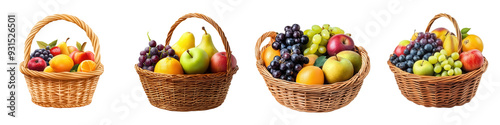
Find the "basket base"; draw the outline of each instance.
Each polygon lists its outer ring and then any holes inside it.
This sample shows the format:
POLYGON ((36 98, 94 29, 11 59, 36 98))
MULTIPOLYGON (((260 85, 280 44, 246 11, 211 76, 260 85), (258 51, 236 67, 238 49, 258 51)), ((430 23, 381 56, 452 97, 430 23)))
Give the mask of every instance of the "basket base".
POLYGON ((166 110, 173 111, 200 111, 212 109, 219 107, 222 103, 219 103, 207 106, 208 105, 198 106, 184 107, 168 106, 169 105, 155 103, 150 101, 150 104, 155 107, 166 110))
POLYGON ((35 102, 33 99, 32 101, 33 103, 40 106, 45 107, 61 108, 70 108, 81 107, 89 105, 91 102, 92 101, 88 101, 84 103, 72 104, 56 103, 47 103, 35 102))

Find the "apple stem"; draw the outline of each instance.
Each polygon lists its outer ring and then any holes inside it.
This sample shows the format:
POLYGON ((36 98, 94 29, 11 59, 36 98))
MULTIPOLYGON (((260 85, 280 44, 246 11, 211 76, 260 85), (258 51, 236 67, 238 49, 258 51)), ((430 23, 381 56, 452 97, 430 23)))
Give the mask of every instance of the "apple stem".
POLYGON ((202 26, 202 30, 206 33, 204 34, 207 34, 207 32, 204 26, 202 26))
POLYGON ((189 50, 190 49, 186 50, 189 56, 190 55, 192 57, 193 57, 189 52, 189 50))

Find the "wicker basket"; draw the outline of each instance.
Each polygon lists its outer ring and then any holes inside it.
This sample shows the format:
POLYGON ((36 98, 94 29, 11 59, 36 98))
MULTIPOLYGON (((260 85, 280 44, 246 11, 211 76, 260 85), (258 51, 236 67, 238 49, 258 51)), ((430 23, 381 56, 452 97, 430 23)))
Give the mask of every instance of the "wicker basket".
POLYGON ((312 112, 329 112, 343 107, 349 104, 357 95, 362 85, 364 79, 368 74, 370 67, 370 61, 366 50, 362 47, 356 47, 355 51, 359 53, 362 57, 362 66, 358 73, 354 74, 352 78, 346 81, 323 85, 305 85, 274 78, 267 70, 261 57, 261 52, 274 41, 277 34, 276 32, 267 32, 258 39, 255 49, 255 55, 257 60, 256 65, 258 70, 263 77, 271 93, 280 104, 297 111, 312 112), (267 37, 271 37, 271 41, 261 49, 260 47, 262 43, 267 37))
MULTIPOLYGON (((459 106, 469 102, 475 95, 482 75, 485 72, 488 65, 488 62, 485 57, 484 64, 478 69, 461 75, 455 76, 438 77, 432 76, 421 76, 409 73, 398 68, 389 61, 387 62, 391 70, 394 74, 398 85, 401 92, 407 99, 419 105, 422 105, 426 107, 450 107, 459 106)), ((427 27, 425 32, 429 32, 431 26, 436 19, 443 17, 448 18, 453 24, 456 31, 459 42, 459 49, 462 49, 461 33, 457 23, 455 19, 449 15, 442 13, 436 15, 429 23, 427 27)))
POLYGON ((97 37, 90 27, 81 20, 74 16, 63 14, 56 14, 47 17, 37 23, 33 28, 27 38, 24 51, 24 60, 20 65, 20 71, 24 74, 32 100, 36 104, 45 107, 67 108, 84 106, 90 104, 100 75, 103 73, 104 69, 100 61, 101 56, 100 51, 99 41, 97 37), (63 20, 74 23, 84 30, 91 41, 95 54, 95 61, 97 65, 96 70, 91 72, 72 72, 50 73, 30 70, 27 68, 27 64, 30 59, 30 51, 33 39, 38 32, 46 25, 56 20, 63 20))
MULTIPOLYGON (((230 85, 233 76, 237 71, 239 67, 233 68, 230 67, 231 62, 230 58, 227 58, 227 71, 223 72, 206 74, 167 74, 155 73, 148 70, 144 70, 136 65, 135 68, 139 76, 144 89, 151 104, 156 107, 163 109, 174 111, 190 111, 205 110, 215 108, 221 105, 224 101, 230 85)), ((202 14, 194 13, 190 13, 179 18, 173 25, 168 33, 166 41, 166 45, 169 44, 174 30, 180 23, 189 18, 199 18, 204 20, 211 24, 218 32, 222 40, 226 53, 226 57, 230 57, 231 51, 229 44, 224 33, 217 23, 210 18, 202 14)))

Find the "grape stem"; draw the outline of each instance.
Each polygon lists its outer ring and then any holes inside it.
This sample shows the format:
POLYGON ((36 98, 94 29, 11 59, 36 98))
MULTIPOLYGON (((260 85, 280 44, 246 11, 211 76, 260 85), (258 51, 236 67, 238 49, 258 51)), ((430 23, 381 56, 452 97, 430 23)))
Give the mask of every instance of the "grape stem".
POLYGON ((150 42, 151 40, 149 34, 149 32, 147 32, 147 35, 150 42))

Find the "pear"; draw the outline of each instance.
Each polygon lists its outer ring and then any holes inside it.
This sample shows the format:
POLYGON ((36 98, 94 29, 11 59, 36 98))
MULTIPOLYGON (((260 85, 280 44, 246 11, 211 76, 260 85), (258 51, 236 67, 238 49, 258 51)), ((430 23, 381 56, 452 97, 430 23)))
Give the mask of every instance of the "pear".
POLYGON ((180 38, 172 47, 172 49, 174 49, 176 55, 180 58, 183 53, 187 50, 195 47, 195 40, 194 35, 190 32, 185 32, 180 38))
POLYGON ((67 38, 65 42, 61 42, 61 43, 57 45, 60 49, 61 50, 61 54, 70 55, 69 50, 67 44, 66 43, 68 39, 69 41, 69 38, 67 38))
POLYGON ((198 48, 203 49, 208 55, 209 59, 211 59, 211 58, 214 54, 218 52, 218 51, 215 47, 212 41, 211 35, 207 33, 207 32, 203 26, 202 29, 203 30, 205 31, 205 34, 203 34, 201 42, 197 47, 198 48))
POLYGON ((443 42, 443 49, 446 50, 447 54, 446 56, 450 56, 452 52, 458 52, 459 50, 458 51, 459 42, 457 38, 454 34, 450 34, 449 31, 446 35, 446 37, 444 41, 443 42))

